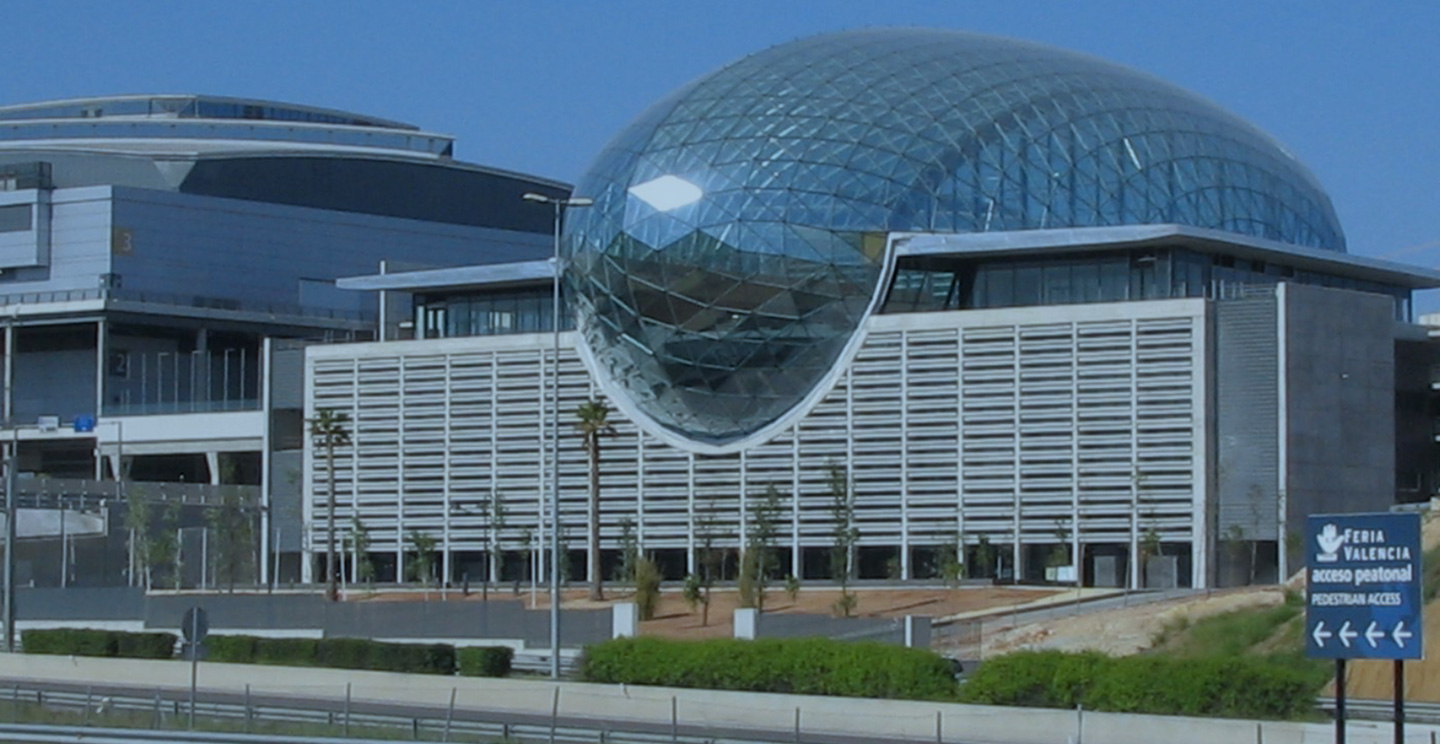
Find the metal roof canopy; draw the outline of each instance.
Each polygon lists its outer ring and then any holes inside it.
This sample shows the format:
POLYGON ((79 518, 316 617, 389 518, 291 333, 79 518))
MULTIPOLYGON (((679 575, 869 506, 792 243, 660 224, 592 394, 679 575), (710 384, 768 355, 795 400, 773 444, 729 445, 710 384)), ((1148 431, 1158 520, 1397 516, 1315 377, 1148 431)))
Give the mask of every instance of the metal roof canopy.
POLYGON ((896 258, 1020 256, 1043 256, 1052 254, 1153 247, 1185 247, 1205 253, 1220 254, 1281 264, 1303 270, 1316 271, 1415 289, 1440 288, 1440 271, 1331 251, 1308 248, 1221 231, 1173 224, 1030 230, 967 234, 897 233, 893 235, 896 258))
POLYGON ((524 286, 549 286, 554 276, 552 259, 536 260, 390 273, 342 278, 337 280, 336 285, 339 289, 370 291, 383 290, 418 291, 432 291, 468 288, 500 289, 524 286))
MULTIPOLYGON (((892 233, 896 259, 1035 256, 1150 247, 1185 247, 1201 252, 1283 264, 1302 270, 1322 272, 1414 289, 1440 288, 1440 271, 1332 251, 1308 248, 1221 231, 1171 224, 1025 230, 988 233, 892 233)), ((535 260, 339 278, 338 288, 365 291, 388 290, 411 291, 467 289, 492 289, 548 285, 554 278, 551 259, 535 260)))

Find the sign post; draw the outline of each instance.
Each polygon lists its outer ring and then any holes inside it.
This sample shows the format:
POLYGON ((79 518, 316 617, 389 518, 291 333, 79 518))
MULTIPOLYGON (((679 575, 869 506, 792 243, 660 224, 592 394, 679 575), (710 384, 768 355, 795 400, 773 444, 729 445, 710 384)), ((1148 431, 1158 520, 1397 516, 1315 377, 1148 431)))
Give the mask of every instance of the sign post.
POLYGON ((1345 667, 1347 659, 1390 659, 1395 663, 1395 742, 1403 741, 1403 660, 1423 658, 1422 576, 1419 514, 1410 513, 1369 513, 1359 514, 1314 515, 1308 518, 1306 548, 1308 557, 1306 619, 1307 656, 1336 660, 1336 743, 1345 742, 1345 667))
POLYGON ((191 678, 189 702, 189 729, 193 730, 195 725, 198 661, 203 642, 208 634, 208 613, 200 606, 193 606, 184 613, 181 625, 181 632, 191 659, 191 678))

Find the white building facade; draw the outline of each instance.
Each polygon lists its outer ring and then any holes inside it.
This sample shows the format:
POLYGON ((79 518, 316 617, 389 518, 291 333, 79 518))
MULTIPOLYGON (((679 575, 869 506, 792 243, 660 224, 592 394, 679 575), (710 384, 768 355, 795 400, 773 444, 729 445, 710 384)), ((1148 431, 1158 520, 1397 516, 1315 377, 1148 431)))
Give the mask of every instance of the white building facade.
MULTIPOLYGON (((686 572, 696 572, 704 529, 713 530, 726 548, 737 549, 750 515, 772 486, 782 495, 778 545, 788 549, 786 573, 806 578, 805 550, 827 552, 833 543, 831 466, 851 474, 860 547, 885 550, 897 579, 934 576, 933 551, 946 542, 997 546, 997 569, 1025 562, 1025 546, 1105 546, 1134 553, 1147 530, 1188 555, 1189 583, 1203 585, 1206 572, 1207 404, 1205 300, 1178 300, 1015 310, 885 315, 870 320, 859 348, 818 406, 771 441, 735 455, 692 454, 644 433, 618 413, 611 414, 617 432, 603 441, 601 519, 606 551, 619 550, 627 521, 641 549, 680 551, 686 572)), ((417 531, 434 536, 442 555, 444 575, 458 582, 459 553, 486 553, 493 539, 518 557, 528 540, 545 540, 551 339, 547 333, 310 347, 307 356, 307 398, 313 406, 350 413, 353 443, 336 456, 338 523, 346 534, 359 518, 372 552, 392 552, 400 563, 413 548, 407 536, 417 531), (496 529, 489 518, 491 498, 503 503, 504 525, 496 529)), ((562 536, 570 549, 584 548, 588 478, 586 455, 574 430, 576 406, 604 393, 574 352, 575 333, 561 336, 560 405, 562 536)), ((324 545, 325 464, 312 441, 306 505, 311 544, 324 545)))

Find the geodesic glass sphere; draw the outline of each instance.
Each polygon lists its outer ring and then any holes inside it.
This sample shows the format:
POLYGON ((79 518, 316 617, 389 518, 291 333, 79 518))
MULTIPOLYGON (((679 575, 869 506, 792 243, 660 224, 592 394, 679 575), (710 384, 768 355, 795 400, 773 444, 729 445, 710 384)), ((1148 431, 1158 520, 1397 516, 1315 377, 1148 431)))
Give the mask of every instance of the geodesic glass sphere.
POLYGON ((601 371, 643 417, 692 442, 721 447, 753 436, 798 407, 831 370, 879 293, 887 232, 992 232, 1047 228, 1178 223, 1342 252, 1345 241, 1328 198, 1304 167, 1265 134, 1203 99, 1143 74, 1086 56, 1014 40, 939 30, 889 29, 839 33, 801 40, 754 54, 686 86, 651 107, 609 144, 577 186, 576 195, 595 199, 594 206, 569 212, 564 234, 565 277, 586 345, 601 371))

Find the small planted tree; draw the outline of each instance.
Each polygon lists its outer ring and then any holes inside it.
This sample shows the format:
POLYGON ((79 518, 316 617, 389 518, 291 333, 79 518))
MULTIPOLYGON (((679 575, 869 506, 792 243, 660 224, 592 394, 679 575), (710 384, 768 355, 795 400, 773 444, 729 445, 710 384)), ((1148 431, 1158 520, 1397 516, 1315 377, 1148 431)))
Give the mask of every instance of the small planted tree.
POLYGON ((799 592, 801 588, 801 580, 793 574, 787 574, 785 578, 784 591, 792 604, 797 601, 799 592))
MULTIPOLYGON (((490 575, 498 582, 502 580, 504 565, 504 546, 502 540, 503 532, 506 526, 506 509, 500 493, 497 491, 492 493, 489 504, 489 531, 490 575)), ((486 583, 488 587, 488 576, 486 583)))
POLYGON ((963 561, 963 538, 957 533, 952 533, 936 550, 936 566, 938 575, 950 588, 955 588, 965 576, 965 565, 963 561))
POLYGON ((178 531, 180 527, 181 517, 180 504, 168 501, 158 512, 152 531, 152 537, 149 554, 152 569, 168 570, 171 583, 175 589, 181 588, 182 577, 178 531))
POLYGON ((433 579, 437 540, 429 534, 419 530, 413 530, 407 535, 415 553, 408 566, 412 580, 428 587, 433 579))
POLYGON ((247 514, 238 490, 232 486, 223 487, 221 502, 207 509, 206 521, 214 536, 216 579, 226 585, 229 592, 233 593, 235 584, 252 569, 253 525, 247 514))
POLYGON ((703 591, 702 606, 702 627, 708 626, 708 613, 710 608, 712 587, 719 578, 723 567, 725 552, 714 545, 720 537, 714 514, 714 503, 708 503, 697 514, 694 526, 699 547, 700 585, 703 591))
POLYGON ((533 576, 536 571, 536 559, 537 555, 535 543, 535 533, 527 526, 521 532, 522 554, 525 565, 522 571, 522 575, 518 575, 513 585, 513 593, 519 596, 521 583, 525 576, 533 576))
POLYGON ((131 578, 132 585, 136 584, 143 585, 147 592, 151 587, 152 575, 151 568, 154 562, 151 531, 153 515, 150 503, 146 499, 142 488, 133 485, 126 494, 126 510, 125 525, 129 534, 129 544, 133 574, 131 578))
POLYGON ((977 543, 975 552, 976 564, 980 576, 990 578, 995 577, 994 570, 996 556, 994 547, 991 543, 988 535, 982 534, 977 537, 977 543))
POLYGON ((698 574, 690 573, 685 576, 682 589, 682 597, 692 614, 701 603, 708 603, 708 599, 704 592, 703 581, 698 574))
POLYGON ((636 562, 634 579, 635 583, 635 600, 640 621, 646 621, 654 619, 659 600, 662 577, 657 565, 649 556, 641 556, 636 562))
POLYGON ((1141 534, 1139 541, 1139 567, 1142 586, 1149 586, 1148 567, 1150 558, 1163 555, 1163 546, 1159 531, 1152 525, 1141 534))
POLYGON ((597 399, 591 399, 580 405, 575 412, 577 419, 576 428, 580 432, 587 455, 589 470, 589 480, 587 574, 590 581, 590 600, 595 601, 603 600, 603 578, 600 571, 600 481, 601 437, 613 434, 615 430, 608 418, 609 410, 607 403, 597 399))
POLYGON ((854 566, 853 553, 859 538, 859 530, 855 523, 855 498, 848 472, 840 466, 832 465, 830 469, 829 485, 832 499, 831 510, 833 529, 832 536, 831 565, 832 573, 839 586, 841 594, 835 603, 835 609, 842 617, 849 617, 857 603, 856 597, 848 590, 854 566))
POLYGON ((776 568, 775 541, 777 530, 776 523, 781 510, 779 491, 771 484, 766 490, 765 497, 750 510, 750 518, 747 532, 745 554, 742 558, 741 573, 739 584, 741 606, 755 608, 763 612, 768 579, 776 568))
POLYGON ((1054 533, 1057 543, 1052 549, 1047 560, 1047 567, 1060 567, 1072 565, 1070 553, 1070 546, 1071 530, 1061 521, 1056 519, 1054 533))
POLYGON ((621 520, 621 543, 622 547, 621 562, 616 571, 615 579, 623 583, 633 583, 636 579, 636 569, 640 556, 639 545, 635 533, 633 520, 627 516, 621 520))
POLYGON ((350 546, 355 568, 355 574, 357 581, 373 586, 376 574, 374 563, 369 553, 369 547, 371 542, 368 530, 357 514, 352 517, 350 536, 350 546))
POLYGON ((351 444, 349 413, 328 408, 321 408, 307 421, 311 437, 317 445, 324 449, 327 473, 326 526, 327 541, 326 580, 326 596, 331 602, 339 599, 338 585, 338 568, 335 517, 336 493, 335 448, 351 444))

